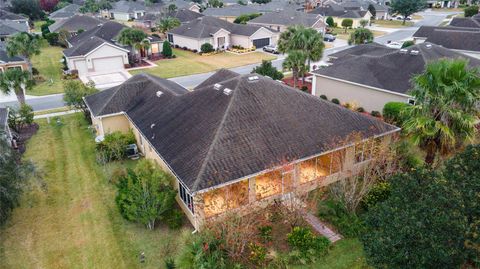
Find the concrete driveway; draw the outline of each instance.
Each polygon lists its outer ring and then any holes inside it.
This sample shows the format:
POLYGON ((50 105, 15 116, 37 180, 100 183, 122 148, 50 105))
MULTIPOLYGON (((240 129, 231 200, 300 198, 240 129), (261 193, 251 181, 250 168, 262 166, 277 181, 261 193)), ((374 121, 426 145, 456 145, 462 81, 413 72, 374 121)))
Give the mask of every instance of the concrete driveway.
POLYGON ((110 88, 118 85, 122 83, 126 80, 132 76, 126 71, 121 70, 123 71, 118 71, 106 73, 89 73, 88 75, 84 76, 80 76, 81 81, 86 84, 87 83, 91 81, 95 82, 95 87, 100 90, 102 90, 110 88))

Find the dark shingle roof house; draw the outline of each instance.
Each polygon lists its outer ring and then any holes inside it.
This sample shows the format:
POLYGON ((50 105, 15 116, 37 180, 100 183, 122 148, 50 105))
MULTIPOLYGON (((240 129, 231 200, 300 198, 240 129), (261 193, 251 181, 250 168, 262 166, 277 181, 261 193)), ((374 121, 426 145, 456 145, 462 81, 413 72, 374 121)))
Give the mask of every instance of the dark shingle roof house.
POLYGON ((61 30, 66 30, 72 33, 81 30, 87 31, 98 26, 106 21, 93 17, 86 15, 75 15, 70 18, 56 21, 55 23, 49 26, 50 32, 58 32, 61 30))
POLYGON ((70 4, 60 9, 53 12, 49 15, 49 18, 53 20, 66 19, 70 18, 79 13, 80 6, 76 4, 70 4))
POLYGON ((203 11, 203 14, 207 16, 224 17, 237 17, 244 14, 251 14, 260 13, 259 11, 251 6, 235 5, 230 5, 232 6, 228 6, 221 8, 207 8, 207 9, 203 11))
POLYGON ((143 22, 155 22, 159 20, 163 17, 172 17, 177 19, 182 23, 190 22, 191 21, 200 17, 205 16, 201 13, 196 12, 186 9, 178 9, 174 11, 166 13, 165 15, 157 13, 152 13, 148 12, 143 16, 139 17, 136 21, 143 22))
POLYGON ((92 37, 96 37, 108 42, 113 42, 115 38, 126 26, 122 24, 112 21, 107 21, 100 24, 89 30, 68 39, 68 43, 72 46, 76 46, 83 42, 92 38, 92 37))
POLYGON ((247 36, 251 35, 260 29, 260 27, 251 25, 236 24, 228 22, 224 20, 209 16, 203 16, 183 25, 180 26, 170 31, 169 33, 175 34, 188 37, 197 38, 208 38, 221 29, 224 29, 228 31, 232 34, 242 35, 247 36))
POLYGON ((28 18, 24 16, 10 12, 6 10, 2 9, 0 9, 0 20, 7 20, 16 21, 23 20, 21 21, 28 20, 28 18))
POLYGON ((453 18, 451 22, 450 21, 450 26, 461 27, 476 28, 480 28, 480 15, 478 14, 474 16, 469 18, 453 18))
POLYGON ((359 0, 345 0, 338 3, 338 4, 346 9, 355 10, 368 10, 369 5, 373 5, 376 11, 383 12, 389 11, 389 7, 386 5, 381 5, 376 2, 377 1, 359 0))
POLYGON ((394 49, 375 43, 370 44, 361 45, 330 55, 332 64, 330 66, 313 71, 314 74, 320 75, 367 86, 385 90, 402 94, 407 94, 411 87, 411 80, 412 76, 423 72, 427 63, 445 58, 452 59, 456 59, 460 58, 469 60, 469 65, 472 67, 480 66, 480 60, 462 54, 435 44, 425 43, 415 45, 403 50, 394 49))
POLYGON ((14 56, 12 57, 8 56, 5 46, 4 42, 0 42, 0 64, 12 62, 22 62, 25 60, 19 56, 14 56))
POLYGON ((421 39, 450 49, 468 51, 480 51, 480 28, 471 28, 449 27, 431 27, 421 26, 413 36, 416 39, 421 39))
POLYGON ((249 5, 252 7, 256 9, 261 13, 271 12, 285 10, 294 10, 301 11, 305 9, 301 3, 297 3, 294 1, 277 0, 273 0, 265 4, 255 4, 249 5))
POLYGON ((302 25, 306 27, 312 27, 316 24, 320 22, 324 27, 323 18, 321 15, 315 14, 306 13, 298 11, 292 10, 286 10, 282 11, 266 13, 256 18, 249 21, 248 24, 273 25, 291 26, 296 25, 302 25))
POLYGON ((28 28, 27 24, 9 20, 0 20, 0 36, 11 36, 21 32, 28 32, 28 28))
POLYGON ((117 2, 112 3, 112 8, 108 11, 112 12, 117 13, 132 13, 136 11, 143 11, 147 9, 144 2, 136 1, 126 1, 122 0, 117 2))
POLYGON ((346 18, 363 18, 368 11, 366 10, 355 10, 347 9, 339 5, 333 4, 329 4, 326 6, 321 6, 316 8, 309 13, 314 14, 318 14, 326 17, 331 16, 331 17, 346 18))
POLYGON ((192 193, 214 188, 269 169, 286 161, 301 160, 339 147, 333 142, 357 132, 364 137, 378 136, 398 131, 396 127, 386 124, 379 120, 344 108, 262 76, 240 75, 227 70, 220 70, 217 74, 190 92, 170 81, 145 74, 141 74, 134 76, 121 85, 87 97, 85 100, 94 117, 117 113, 123 113, 148 141, 158 155, 167 165, 181 183, 192 193))

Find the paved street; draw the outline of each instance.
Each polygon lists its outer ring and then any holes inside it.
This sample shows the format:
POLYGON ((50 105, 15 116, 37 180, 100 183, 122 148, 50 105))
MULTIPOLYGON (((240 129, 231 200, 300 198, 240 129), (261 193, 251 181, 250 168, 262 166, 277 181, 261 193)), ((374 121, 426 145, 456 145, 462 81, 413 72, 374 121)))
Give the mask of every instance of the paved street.
MULTIPOLYGON (((423 25, 429 25, 433 26, 438 25, 449 15, 454 13, 448 13, 428 11, 420 13, 423 17, 423 19, 415 24, 414 26, 400 29, 387 34, 381 37, 376 38, 375 41, 384 45, 387 41, 401 41, 410 38, 419 27, 423 25)), ((32 106, 34 110, 41 110, 57 108, 64 106, 62 98, 62 94, 58 94, 41 97, 36 97, 31 99, 27 98, 27 103, 32 106)), ((170 79, 187 88, 192 88, 210 76, 215 72, 206 73, 174 78, 170 79)), ((233 68, 230 70, 242 74, 248 74, 257 64, 256 64, 233 68)), ((325 50, 324 56, 340 51, 349 47, 350 46, 346 45, 325 50)), ((279 59, 273 61, 273 65, 278 68, 281 69, 284 57, 279 55, 279 59)), ((17 104, 17 101, 0 102, 0 107, 13 106, 17 104)))

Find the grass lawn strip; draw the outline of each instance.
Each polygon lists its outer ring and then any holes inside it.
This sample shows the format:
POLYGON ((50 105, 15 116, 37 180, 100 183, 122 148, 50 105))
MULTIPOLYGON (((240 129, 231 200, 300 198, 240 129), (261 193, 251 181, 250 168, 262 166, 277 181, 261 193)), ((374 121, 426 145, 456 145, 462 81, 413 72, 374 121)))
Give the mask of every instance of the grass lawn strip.
POLYGON ((146 262, 141 268, 158 268, 167 254, 176 255, 182 242, 191 231, 187 228, 175 231, 162 227, 150 232, 142 226, 126 222, 120 215, 114 201, 115 188, 107 179, 107 175, 117 167, 131 166, 133 162, 115 163, 102 167, 96 164, 93 138, 81 114, 77 113, 63 118, 64 126, 56 126, 53 120, 50 125, 44 120, 39 122, 41 127, 38 134, 29 141, 25 158, 33 160, 43 175, 44 184, 32 187, 23 197, 20 207, 15 210, 11 219, 0 232, 0 259, 4 268, 140 268, 138 256, 143 250, 146 255, 146 262))
POLYGON ((59 93, 63 93, 62 72, 62 65, 61 60, 63 55, 62 52, 63 48, 54 46, 51 46, 47 44, 41 48, 41 54, 32 56, 32 63, 33 67, 37 69, 45 81, 39 82, 29 91, 28 90, 26 94, 39 96, 52 94, 59 93))
POLYGON ((169 78, 209 72, 223 68, 231 68, 250 64, 259 63, 263 60, 273 60, 277 58, 270 54, 259 52, 250 53, 241 55, 237 55, 230 53, 226 53, 226 52, 208 56, 202 56, 192 52, 179 49, 173 49, 174 53, 178 58, 156 61, 157 67, 147 69, 131 71, 132 75, 140 73, 149 73, 164 78, 169 78))

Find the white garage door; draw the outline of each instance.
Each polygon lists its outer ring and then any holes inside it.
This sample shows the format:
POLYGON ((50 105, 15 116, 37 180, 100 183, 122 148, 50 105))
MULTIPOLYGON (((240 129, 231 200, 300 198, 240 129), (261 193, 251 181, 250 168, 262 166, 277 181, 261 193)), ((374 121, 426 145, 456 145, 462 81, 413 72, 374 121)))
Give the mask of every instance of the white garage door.
POLYGON ((124 66, 122 57, 108 57, 110 58, 95 59, 93 60, 94 72, 109 72, 123 70, 124 66))
POLYGON ((85 60, 78 60, 74 61, 76 71, 77 69, 80 76, 87 74, 88 71, 85 60))

